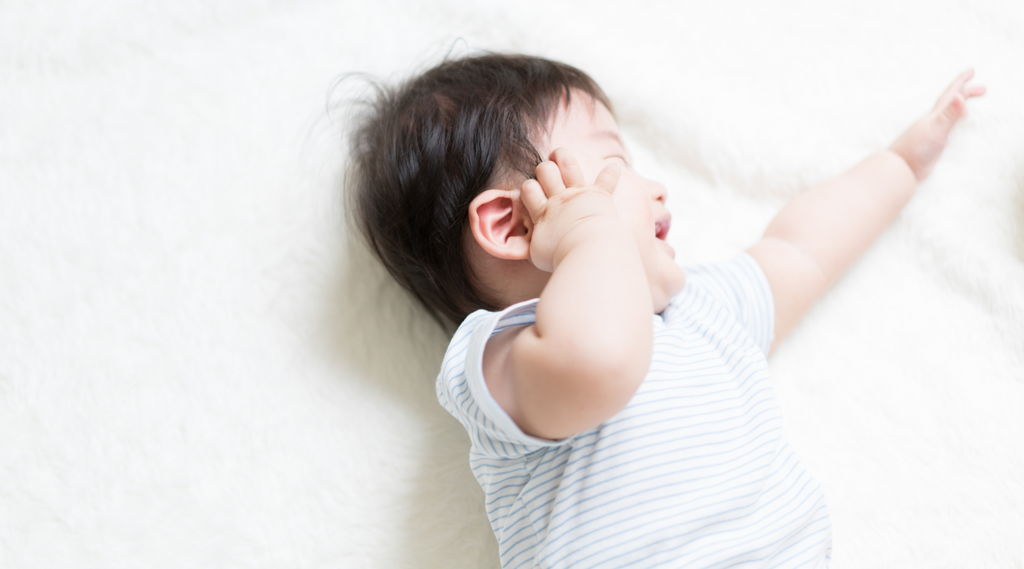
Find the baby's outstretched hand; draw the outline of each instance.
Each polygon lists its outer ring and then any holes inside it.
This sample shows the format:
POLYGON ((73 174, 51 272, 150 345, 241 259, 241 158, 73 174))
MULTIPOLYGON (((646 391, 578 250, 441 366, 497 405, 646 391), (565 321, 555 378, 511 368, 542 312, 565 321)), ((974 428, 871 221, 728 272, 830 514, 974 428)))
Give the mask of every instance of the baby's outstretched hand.
POLYGON ((918 181, 922 181, 929 175, 945 146, 949 132, 958 121, 967 114, 966 100, 984 94, 987 89, 983 86, 973 86, 969 87, 965 84, 973 77, 973 69, 969 69, 957 77, 940 97, 932 110, 915 123, 892 144, 888 149, 905 159, 918 181))
POLYGON ((601 223, 617 223, 618 217, 611 196, 621 173, 621 167, 614 164, 602 169, 593 186, 586 186, 583 173, 574 155, 563 147, 554 151, 551 161, 545 161, 536 167, 536 180, 528 180, 521 186, 520 196, 533 224, 533 235, 530 241, 530 255, 532 263, 542 270, 552 272, 559 260, 573 246, 575 234, 581 234, 580 238, 585 239, 586 227, 593 227, 598 230, 601 223))

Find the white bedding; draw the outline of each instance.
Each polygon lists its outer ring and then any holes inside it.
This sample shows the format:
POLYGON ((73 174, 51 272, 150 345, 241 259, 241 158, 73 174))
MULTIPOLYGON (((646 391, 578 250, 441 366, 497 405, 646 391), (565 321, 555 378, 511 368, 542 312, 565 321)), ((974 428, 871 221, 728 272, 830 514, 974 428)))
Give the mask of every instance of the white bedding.
POLYGON ((720 258, 749 246, 784 201, 884 146, 928 108, 959 71, 973 65, 989 94, 970 102, 970 116, 954 131, 942 162, 893 226, 769 359, 789 438, 826 489, 834 524, 834 567, 1022 567, 1024 560, 1024 6, 1016 0, 971 3, 936 1, 572 3, 243 1, 151 3, 122 0, 15 2, 0 5, 0 567, 69 567, 497 567, 497 552, 467 460, 468 438, 435 401, 434 381, 447 338, 357 245, 347 243, 338 181, 343 163, 344 98, 359 93, 358 81, 333 82, 349 71, 399 79, 444 57, 483 49, 527 52, 567 61, 591 73, 611 96, 641 172, 666 184, 674 223, 669 238, 683 261, 720 258))

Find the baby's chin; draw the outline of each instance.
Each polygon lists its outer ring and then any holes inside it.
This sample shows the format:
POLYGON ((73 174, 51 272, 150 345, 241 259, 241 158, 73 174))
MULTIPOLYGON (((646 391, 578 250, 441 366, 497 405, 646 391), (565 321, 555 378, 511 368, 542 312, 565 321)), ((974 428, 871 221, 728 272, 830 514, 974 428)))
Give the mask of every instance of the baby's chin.
POLYGON ((670 268, 669 268, 661 274, 661 282, 656 285, 653 282, 651 288, 652 299, 654 307, 654 313, 659 314, 667 308, 672 299, 684 288, 686 279, 685 275, 680 267, 673 262, 670 268))

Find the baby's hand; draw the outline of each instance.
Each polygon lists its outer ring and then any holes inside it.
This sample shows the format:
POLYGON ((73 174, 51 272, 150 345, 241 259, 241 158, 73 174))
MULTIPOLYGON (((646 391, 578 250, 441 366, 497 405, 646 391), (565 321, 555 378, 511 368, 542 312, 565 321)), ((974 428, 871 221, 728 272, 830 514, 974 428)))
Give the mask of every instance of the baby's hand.
POLYGON ((530 254, 532 263, 542 270, 552 272, 560 259, 570 250, 576 241, 573 237, 579 234, 580 238, 586 239, 585 227, 600 230, 600 223, 619 223, 612 195, 621 173, 621 166, 614 164, 608 166, 601 171, 593 186, 586 187, 583 173, 574 155, 563 147, 554 151, 551 161, 545 161, 536 167, 536 180, 528 180, 521 186, 520 195, 533 224, 533 235, 530 242, 530 254))
POLYGON ((969 69, 960 75, 940 97, 932 110, 908 129, 890 146, 890 150, 903 158, 910 167, 918 181, 924 180, 930 173, 943 150, 949 133, 958 120, 967 114, 966 99, 984 94, 987 89, 983 86, 966 87, 966 83, 973 77, 973 69, 969 69))

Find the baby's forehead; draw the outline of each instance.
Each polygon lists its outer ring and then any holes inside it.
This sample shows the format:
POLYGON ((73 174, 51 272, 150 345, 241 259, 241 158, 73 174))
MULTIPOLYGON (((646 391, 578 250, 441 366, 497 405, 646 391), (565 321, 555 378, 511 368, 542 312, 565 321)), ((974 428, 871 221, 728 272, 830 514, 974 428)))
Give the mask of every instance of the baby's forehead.
POLYGON ((602 131, 611 130, 618 133, 618 125, 614 116, 604 104, 583 93, 577 93, 567 104, 560 104, 553 123, 554 128, 572 129, 578 131, 582 134, 587 134, 592 131, 602 131))
POLYGON ((572 98, 568 106, 561 105, 550 125, 545 141, 551 150, 560 146, 577 147, 582 149, 606 147, 610 145, 624 147, 617 121, 605 105, 583 94, 572 98))

